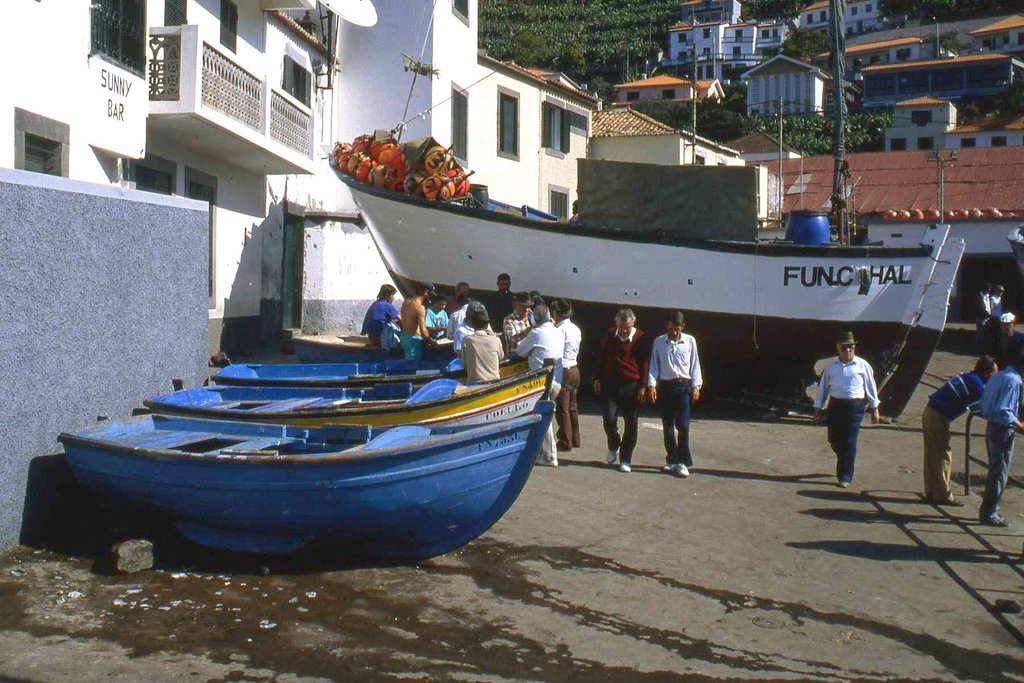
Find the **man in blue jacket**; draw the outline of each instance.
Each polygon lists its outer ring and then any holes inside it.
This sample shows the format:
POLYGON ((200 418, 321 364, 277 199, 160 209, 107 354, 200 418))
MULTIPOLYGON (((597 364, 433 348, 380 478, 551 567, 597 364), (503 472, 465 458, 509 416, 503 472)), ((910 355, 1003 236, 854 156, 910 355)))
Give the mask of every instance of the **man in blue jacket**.
POLYGON ((935 505, 963 506, 963 502, 953 499, 950 483, 952 456, 950 445, 950 423, 965 413, 969 407, 981 400, 986 381, 999 369, 993 357, 985 355, 978 360, 973 371, 962 373, 950 379, 929 397, 928 403, 922 414, 922 431, 924 442, 924 464, 923 471, 925 499, 935 505))
POLYGON ((991 526, 1008 527, 1009 523, 999 513, 999 504, 1006 482, 1013 453, 1013 440, 1016 430, 1024 430, 1024 425, 1018 417, 1021 400, 1021 388, 1022 382, 1019 369, 1024 361, 1024 353, 1019 347, 1012 356, 1006 368, 991 376, 981 399, 981 414, 988 422, 986 429, 986 445, 988 453, 989 465, 985 491, 979 512, 980 523, 991 526))

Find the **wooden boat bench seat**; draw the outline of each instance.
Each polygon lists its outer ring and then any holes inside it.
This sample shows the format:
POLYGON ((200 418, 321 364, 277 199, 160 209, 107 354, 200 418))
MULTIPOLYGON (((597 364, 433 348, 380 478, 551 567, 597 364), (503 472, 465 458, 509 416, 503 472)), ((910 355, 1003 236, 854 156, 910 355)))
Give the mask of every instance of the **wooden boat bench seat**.
POLYGON ((155 431, 123 436, 118 440, 121 444, 137 448, 159 450, 171 450, 219 438, 222 435, 212 432, 205 432, 201 433, 193 432, 163 431, 155 431))

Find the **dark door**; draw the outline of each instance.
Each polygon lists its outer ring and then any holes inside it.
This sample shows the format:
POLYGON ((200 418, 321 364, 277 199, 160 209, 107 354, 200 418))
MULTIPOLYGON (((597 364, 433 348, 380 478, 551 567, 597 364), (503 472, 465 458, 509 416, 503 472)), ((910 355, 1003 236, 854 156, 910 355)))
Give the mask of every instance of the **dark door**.
POLYGON ((282 304, 282 329, 301 328, 303 243, 304 227, 302 218, 286 214, 284 227, 281 300, 282 304))

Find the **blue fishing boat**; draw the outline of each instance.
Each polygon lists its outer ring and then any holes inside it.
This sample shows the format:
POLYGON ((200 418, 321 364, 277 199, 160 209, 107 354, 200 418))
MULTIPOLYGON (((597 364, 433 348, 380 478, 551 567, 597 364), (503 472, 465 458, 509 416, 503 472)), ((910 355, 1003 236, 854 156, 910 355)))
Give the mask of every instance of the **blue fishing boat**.
POLYGON ((212 385, 207 387, 186 389, 149 398, 143 403, 155 413, 201 418, 309 426, 337 424, 361 424, 384 427, 406 424, 433 424, 466 425, 497 421, 529 413, 550 387, 552 372, 551 368, 542 368, 487 382, 464 384, 450 378, 435 379, 416 389, 409 383, 382 384, 365 388, 224 386, 212 385))
POLYGON ((169 515, 184 536, 202 545, 244 552, 279 553, 297 550, 316 540, 333 543, 351 559, 415 560, 435 556, 465 545, 492 526, 514 502, 529 476, 554 406, 545 400, 526 416, 472 428, 402 426, 376 433, 375 428, 363 426, 314 429, 181 418, 152 415, 105 421, 59 437, 76 478, 92 491, 169 515))
MULTIPOLYGON (((292 339, 292 346, 300 361, 306 363, 344 363, 401 359, 401 354, 398 350, 387 351, 379 347, 369 346, 365 337, 311 337, 297 336, 292 339)), ((453 344, 449 341, 445 340, 437 344, 425 347, 422 359, 430 361, 450 361, 455 358, 453 344)))
MULTIPOLYGON (((398 359, 382 361, 367 361, 355 363, 328 363, 234 364, 223 368, 213 375, 213 380, 221 385, 265 386, 340 387, 350 387, 408 382, 414 385, 421 385, 433 379, 445 377, 463 381, 467 375, 460 359, 449 361, 415 361, 398 359)), ((501 376, 506 376, 527 370, 527 361, 516 358, 502 359, 499 369, 501 376)))

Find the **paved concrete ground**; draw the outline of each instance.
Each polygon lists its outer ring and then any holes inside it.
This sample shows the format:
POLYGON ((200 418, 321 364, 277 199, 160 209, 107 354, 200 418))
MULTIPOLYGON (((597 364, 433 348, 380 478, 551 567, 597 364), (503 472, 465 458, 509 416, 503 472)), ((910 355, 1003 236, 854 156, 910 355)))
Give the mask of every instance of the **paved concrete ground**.
MULTIPOLYGON (((1024 680, 1024 616, 996 612, 996 599, 1024 600, 1024 494, 1011 484, 1004 498, 1004 513, 1014 526, 1001 531, 976 525, 982 468, 976 467, 975 491, 965 508, 938 508, 921 502, 919 410, 938 378, 969 367, 971 358, 940 352, 901 423, 864 428, 855 483, 848 491, 836 488, 824 428, 797 417, 768 422, 700 415, 692 429, 697 468, 685 481, 656 472, 662 461, 660 426, 651 414, 644 418, 634 474, 621 474, 603 465, 603 436, 597 415, 582 417, 585 447, 563 458, 560 469, 537 468, 512 510, 488 533, 468 547, 419 566, 363 569, 274 566, 266 576, 255 566, 170 547, 157 570, 117 578, 92 572, 90 556, 17 547, 0 558, 0 678, 39 681, 159 680, 266 681, 413 679, 450 680, 1024 680)), ((962 436, 955 437, 955 472, 962 472, 962 436)), ((975 450, 984 458, 983 439, 974 438, 975 450)))

